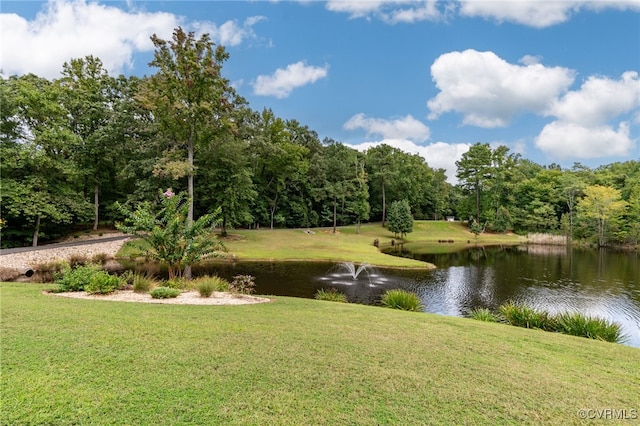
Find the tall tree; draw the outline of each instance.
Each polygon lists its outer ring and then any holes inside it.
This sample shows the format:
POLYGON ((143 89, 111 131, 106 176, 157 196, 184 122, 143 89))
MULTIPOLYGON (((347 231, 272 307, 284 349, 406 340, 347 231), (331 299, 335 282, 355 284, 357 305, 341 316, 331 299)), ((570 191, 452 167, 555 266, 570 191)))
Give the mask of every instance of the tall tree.
POLYGON ((155 48, 154 58, 149 65, 158 68, 157 72, 146 80, 139 95, 139 99, 143 105, 151 111, 158 122, 159 129, 169 143, 166 158, 158 164, 158 171, 164 171, 177 179, 186 176, 189 202, 188 220, 192 222, 194 214, 194 159, 196 146, 210 142, 209 138, 214 133, 211 128, 221 124, 217 121, 225 116, 224 111, 229 108, 230 103, 227 99, 231 92, 228 81, 221 76, 222 64, 230 57, 222 46, 214 48, 214 44, 206 33, 197 40, 193 32, 185 33, 181 27, 174 30, 172 40, 166 41, 154 35, 151 38, 155 48), (178 159, 177 153, 186 151, 186 159, 178 159))
POLYGON ((561 186, 561 190, 568 210, 569 228, 569 233, 568 231, 569 238, 573 238, 575 214, 575 210, 578 199, 586 185, 576 174, 570 171, 565 171, 560 178, 561 186))
POLYGON ((394 157, 402 151, 385 144, 368 149, 367 154, 366 163, 369 175, 371 177, 372 187, 380 188, 382 226, 385 227, 387 204, 387 187, 396 172, 394 157))
POLYGON ((484 188, 486 187, 491 177, 492 159, 492 151, 489 144, 476 143, 466 152, 462 156, 460 160, 456 162, 457 170, 457 176, 463 189, 469 194, 473 194, 475 201, 475 219, 477 223, 481 223, 481 199, 484 188))
POLYGON ((59 89, 49 81, 33 75, 28 75, 18 78, 12 78, 7 82, 2 82, 4 95, 10 95, 13 100, 8 102, 7 106, 13 106, 12 119, 19 123, 17 127, 3 125, 2 144, 2 218, 8 222, 7 231, 3 230, 4 235, 11 231, 18 232, 22 228, 30 227, 32 231, 32 245, 37 247, 42 227, 48 224, 69 224, 75 221, 87 219, 87 206, 76 184, 79 172, 71 158, 74 136, 65 124, 65 111, 61 108, 59 98, 59 89))
POLYGON ((615 188, 598 185, 593 185, 585 188, 584 191, 585 196, 577 203, 578 211, 586 218, 595 219, 598 236, 598 244, 601 248, 606 245, 607 240, 606 236, 607 224, 622 215, 627 205, 627 203, 621 199, 621 192, 615 188))
POLYGON ((94 218, 93 229, 97 231, 99 220, 99 198, 100 190, 104 183, 109 181, 108 177, 115 174, 114 160, 118 157, 115 140, 111 139, 112 119, 112 114, 114 110, 114 92, 115 80, 109 76, 100 59, 92 56, 79 59, 74 59, 63 65, 62 78, 56 82, 61 86, 61 100, 66 113, 69 128, 75 136, 75 157, 84 176, 84 191, 86 196, 92 194, 94 209, 94 218))

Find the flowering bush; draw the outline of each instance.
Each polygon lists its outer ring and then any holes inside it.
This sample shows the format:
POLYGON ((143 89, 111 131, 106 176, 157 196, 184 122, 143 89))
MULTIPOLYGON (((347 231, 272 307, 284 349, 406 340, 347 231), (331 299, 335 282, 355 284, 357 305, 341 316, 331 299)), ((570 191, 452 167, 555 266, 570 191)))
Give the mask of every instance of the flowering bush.
POLYGON ((185 269, 205 258, 215 256, 225 249, 223 244, 215 236, 210 229, 219 214, 219 209, 216 213, 204 215, 193 221, 188 219, 188 198, 183 194, 175 194, 169 189, 160 195, 160 204, 156 207, 147 202, 140 205, 134 212, 119 204, 115 205, 125 217, 125 223, 115 225, 118 229, 124 232, 138 236, 150 245, 145 251, 145 255, 154 260, 166 263, 168 267, 169 279, 180 278, 183 274, 185 269))

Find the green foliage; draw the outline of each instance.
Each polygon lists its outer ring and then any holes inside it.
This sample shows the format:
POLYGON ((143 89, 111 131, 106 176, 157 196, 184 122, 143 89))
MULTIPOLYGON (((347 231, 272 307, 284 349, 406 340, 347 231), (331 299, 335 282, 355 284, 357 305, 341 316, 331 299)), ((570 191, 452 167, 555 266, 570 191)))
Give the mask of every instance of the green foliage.
POLYGON ((68 267, 56 274, 55 283, 59 285, 57 291, 63 292, 84 291, 91 293, 105 294, 110 293, 120 288, 124 283, 119 277, 108 274, 106 271, 101 270, 99 266, 94 264, 87 264, 74 268, 68 267))
POLYGON ((96 265, 86 265, 82 266, 79 266, 75 268, 68 267, 64 267, 61 271, 54 274, 55 282, 58 286, 57 291, 64 292, 84 291, 84 287, 90 280, 97 270, 96 265))
POLYGON ((381 299, 382 305, 388 308, 419 312, 424 309, 421 299, 414 293, 399 289, 394 289, 392 290, 387 290, 383 295, 381 299))
POLYGON ((549 331, 555 331, 558 329, 557 322, 554 317, 543 311, 539 311, 527 306, 510 302, 499 306, 499 312, 509 324, 521 327, 528 328, 539 329, 549 331))
POLYGON ((493 224, 493 228, 498 232, 505 232, 512 227, 512 221, 511 216, 508 209, 504 206, 500 206, 497 211, 495 217, 493 224))
POLYGON ((153 299, 160 299, 175 298, 179 296, 181 292, 178 289, 166 287, 157 287, 149 293, 153 299))
POLYGON ((115 275, 111 275, 105 271, 99 270, 90 279, 88 283, 85 284, 84 289, 87 293, 94 294, 109 294, 116 290, 121 289, 124 283, 122 279, 115 275))
POLYGON ((187 280, 181 277, 173 277, 175 278, 170 278, 164 282, 164 286, 169 288, 183 290, 190 288, 190 282, 187 280))
POLYGON ((627 202, 621 199, 621 192, 615 188, 599 185, 595 185, 584 188, 585 197, 579 200, 577 207, 579 214, 585 218, 595 221, 598 233, 598 245, 601 247, 606 245, 607 241, 607 232, 612 223, 616 223, 618 218, 622 215, 627 206, 627 202))
POLYGON ((255 292, 255 277, 248 275, 235 275, 231 283, 230 288, 231 291, 243 294, 250 294, 255 292))
POLYGON ((346 303, 348 302, 347 298, 345 294, 340 292, 335 288, 331 288, 327 290, 320 288, 316 293, 314 297, 318 300, 346 303))
POLYGON ((202 216, 194 221, 189 220, 188 215, 189 206, 184 195, 175 195, 169 190, 160 196, 161 202, 157 211, 148 203, 141 204, 134 212, 121 205, 117 206, 125 218, 125 224, 117 224, 116 227, 124 232, 136 235, 148 243, 145 253, 147 257, 167 264, 170 279, 181 277, 185 269, 203 259, 219 255, 219 251, 224 249, 224 245, 217 239, 210 229, 216 218, 217 214, 210 214, 202 216))
POLYGON ((580 313, 564 313, 557 316, 558 329, 561 333, 577 336, 600 340, 617 343, 623 340, 621 325, 617 323, 608 321, 600 318, 595 318, 586 316, 580 313))
POLYGON ((477 239, 478 235, 484 232, 484 227, 474 219, 473 218, 469 226, 470 231, 474 234, 477 239))
MULTIPOLYGON (((512 325, 527 328, 540 329, 546 331, 557 332, 570 335, 618 343, 623 340, 622 328, 620 324, 603 319, 586 316, 580 313, 561 313, 553 316, 547 312, 535 310, 525 305, 520 305, 510 302, 499 307, 499 312, 503 320, 512 325)), ((501 319, 487 310, 478 310, 478 315, 471 318, 480 319, 493 316, 501 319)))
POLYGON ((389 210, 387 224, 388 229, 396 235, 403 237, 408 233, 413 232, 413 218, 409 204, 410 203, 406 200, 394 201, 389 210))
POLYGON ((468 314, 469 318, 482 321, 491 322, 500 322, 501 318, 497 315, 486 308, 477 308, 471 310, 468 314))

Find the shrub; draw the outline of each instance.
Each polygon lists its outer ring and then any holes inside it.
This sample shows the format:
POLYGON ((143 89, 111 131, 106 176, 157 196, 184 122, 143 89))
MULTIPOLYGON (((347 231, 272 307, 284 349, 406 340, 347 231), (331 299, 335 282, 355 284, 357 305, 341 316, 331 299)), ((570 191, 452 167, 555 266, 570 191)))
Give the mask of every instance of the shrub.
POLYGON ((566 334, 611 342, 618 342, 622 341, 622 332, 620 324, 613 322, 609 322, 603 319, 599 318, 588 317, 579 313, 564 313, 557 316, 558 328, 560 332, 566 334))
POLYGON ((98 253, 91 257, 91 263, 104 265, 107 261, 109 257, 106 253, 98 253))
POLYGON ((321 289, 318 290, 315 295, 315 299, 320 300, 337 302, 346 303, 348 302, 347 298, 345 294, 340 292, 335 288, 330 288, 329 290, 321 289))
POLYGON ((170 279, 182 276, 189 266, 209 257, 219 256, 221 251, 225 251, 224 245, 211 232, 211 227, 219 216, 220 210, 215 213, 201 216, 196 220, 188 219, 189 201, 185 194, 174 194, 170 189, 160 195, 160 204, 159 208, 152 207, 150 203, 141 204, 135 211, 131 211, 119 203, 114 205, 125 218, 125 224, 116 224, 116 228, 124 232, 138 236, 149 244, 144 250, 144 254, 149 258, 167 264, 170 279))
POLYGON ((133 291, 137 293, 147 293, 154 288, 157 284, 155 280, 152 276, 145 274, 135 274, 132 281, 133 291))
POLYGON ((383 306, 390 308, 411 311, 421 311, 423 307, 421 300, 416 294, 400 289, 396 289, 392 290, 389 290, 385 292, 381 300, 383 306))
POLYGON ((549 331, 556 331, 558 327, 557 323, 554 317, 543 311, 538 311, 530 307, 509 302, 500 306, 499 309, 500 314, 502 315, 509 324, 526 328, 539 329, 549 331))
POLYGON ((252 294, 255 290, 255 278, 250 275, 238 275, 234 276, 230 286, 230 290, 238 293, 247 294, 252 294))
POLYGON ((54 274, 55 282, 58 286, 57 291, 64 292, 84 291, 86 285, 97 270, 96 265, 85 265, 72 268, 68 266, 63 268, 61 271, 54 274))
POLYGON ((180 291, 174 288, 164 287, 158 287, 150 292, 151 297, 155 299, 159 299, 174 298, 178 297, 180 295, 180 291))
POLYGON ((82 254, 71 254, 68 261, 69 265, 73 268, 80 266, 86 265, 88 262, 88 257, 82 254))
POLYGON ((476 308, 469 311, 469 317, 473 319, 482 321, 491 322, 500 322, 500 317, 486 308, 476 308))
POLYGON ((89 282, 85 284, 84 288, 87 293, 96 294, 107 294, 112 292, 121 288, 124 282, 119 276, 111 275, 105 271, 97 270, 90 278, 89 282))
POLYGON ((74 268, 68 267, 56 274, 55 282, 59 286, 57 290, 61 292, 74 291, 86 291, 89 293, 95 293, 104 294, 112 292, 122 286, 124 282, 119 277, 110 275, 105 271, 101 270, 98 265, 88 264, 74 268))
POLYGON ((189 287, 189 283, 187 279, 177 278, 172 278, 166 281, 165 280, 164 286, 170 288, 177 289, 181 289, 183 290, 189 287))

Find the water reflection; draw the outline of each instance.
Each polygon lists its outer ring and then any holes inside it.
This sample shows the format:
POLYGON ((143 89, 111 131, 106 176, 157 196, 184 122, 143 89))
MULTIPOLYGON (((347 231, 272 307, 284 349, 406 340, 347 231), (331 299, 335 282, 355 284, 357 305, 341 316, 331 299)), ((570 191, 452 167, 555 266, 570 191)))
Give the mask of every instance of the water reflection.
POLYGON ((403 255, 409 255, 439 265, 439 269, 426 271, 382 269, 365 266, 358 271, 360 265, 350 268, 330 263, 240 263, 214 266, 206 272, 218 274, 228 279, 237 274, 250 274, 256 276, 257 292, 264 294, 313 298, 318 289, 334 288, 345 293, 351 303, 378 304, 382 295, 387 289, 402 288, 414 291, 422 298, 426 311, 446 315, 463 316, 472 308, 484 307, 494 309, 508 300, 523 303, 552 312, 575 311, 612 320, 622 324, 628 345, 640 347, 640 261, 638 253, 601 250, 574 250, 534 247, 477 247, 446 254, 429 254, 421 252, 418 245, 414 254, 412 246, 405 245, 403 255))

